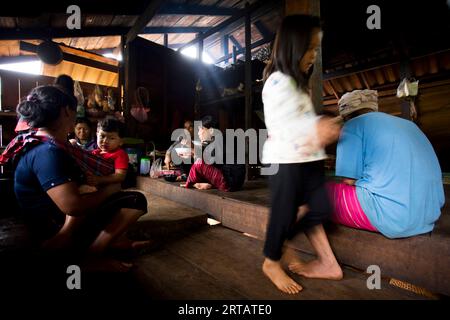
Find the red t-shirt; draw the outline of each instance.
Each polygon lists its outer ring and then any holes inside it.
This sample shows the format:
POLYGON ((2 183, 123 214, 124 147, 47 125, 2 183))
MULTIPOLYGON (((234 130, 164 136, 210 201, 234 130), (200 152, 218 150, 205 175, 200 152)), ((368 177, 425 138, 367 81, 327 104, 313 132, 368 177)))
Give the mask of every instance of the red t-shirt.
POLYGON ((129 160, 128 155, 124 150, 119 148, 119 149, 113 152, 103 153, 101 153, 101 149, 97 149, 92 151, 92 154, 101 156, 105 159, 113 159, 114 161, 114 165, 115 169, 127 169, 129 160))

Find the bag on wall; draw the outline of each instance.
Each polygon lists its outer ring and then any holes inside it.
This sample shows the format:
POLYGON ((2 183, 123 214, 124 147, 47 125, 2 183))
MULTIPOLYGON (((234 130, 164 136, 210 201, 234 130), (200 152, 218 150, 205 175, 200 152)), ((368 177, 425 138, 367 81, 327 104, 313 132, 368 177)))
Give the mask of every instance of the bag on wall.
POLYGON ((136 104, 132 106, 131 110, 130 111, 131 115, 139 122, 142 123, 147 121, 148 119, 148 115, 146 114, 150 111, 149 104, 149 93, 147 89, 143 87, 139 87, 136 89, 135 96, 136 104))

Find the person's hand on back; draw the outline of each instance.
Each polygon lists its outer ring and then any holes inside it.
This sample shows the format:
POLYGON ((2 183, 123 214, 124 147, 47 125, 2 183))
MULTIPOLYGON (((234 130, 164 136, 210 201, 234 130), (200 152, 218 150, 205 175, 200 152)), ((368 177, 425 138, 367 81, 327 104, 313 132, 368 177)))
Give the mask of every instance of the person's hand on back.
POLYGON ((341 121, 340 117, 333 118, 327 117, 322 117, 318 120, 316 129, 318 140, 320 147, 324 147, 336 141, 339 137, 341 128, 340 121, 341 121))

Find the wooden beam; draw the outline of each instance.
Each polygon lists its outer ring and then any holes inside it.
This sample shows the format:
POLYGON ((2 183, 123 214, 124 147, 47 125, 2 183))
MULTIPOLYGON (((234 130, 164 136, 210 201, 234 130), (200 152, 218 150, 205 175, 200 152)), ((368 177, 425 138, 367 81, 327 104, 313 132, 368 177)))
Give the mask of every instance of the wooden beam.
POLYGON ((108 36, 121 35, 127 32, 128 28, 118 27, 98 28, 88 27, 86 28, 70 30, 66 28, 0 28, 0 40, 16 40, 39 39, 53 39, 58 38, 81 37, 108 36))
POLYGON ((138 19, 132 28, 130 29, 126 35, 126 43, 129 43, 134 40, 137 36, 146 26, 156 13, 157 11, 160 7, 163 2, 163 0, 152 0, 141 16, 138 19))
POLYGON ((164 45, 165 47, 169 47, 168 36, 168 34, 166 33, 164 33, 164 45))
MULTIPOLYGON (((0 28, 0 40, 23 40, 46 39, 64 38, 85 37, 117 36, 125 35, 130 29, 126 27, 84 27, 79 30, 76 29, 72 30, 65 28, 0 28)), ((153 34, 176 33, 203 33, 211 29, 210 27, 176 27, 154 26, 144 28, 138 34, 153 34)))
MULTIPOLYGON (((270 39, 262 39, 251 44, 251 49, 253 49, 265 44, 266 44, 273 40, 269 38, 270 39)), ((233 51, 236 56, 240 54, 246 53, 245 52, 245 48, 237 49, 236 46, 233 46, 233 51)), ((233 54, 229 54, 216 60, 215 63, 219 63, 226 60, 227 59, 233 58, 233 54)))
MULTIPOLYGON (((252 92, 252 74, 251 51, 251 11, 246 10, 245 21, 245 89, 245 129, 247 130, 252 127, 252 92)), ((246 141, 246 155, 245 159, 246 163, 246 180, 249 180, 250 173, 249 156, 249 143, 250 142, 246 141)), ((246 9, 248 9, 249 5, 247 2, 246 9)))
POLYGON ((204 47, 203 46, 203 39, 201 35, 201 34, 198 35, 199 39, 198 46, 197 57, 200 63, 201 61, 202 63, 203 51, 204 47))
POLYGON ((149 26, 151 27, 146 27, 138 34, 153 34, 174 33, 201 33, 206 32, 212 28, 209 27, 200 27, 192 26, 182 27, 174 26, 170 27, 162 26, 149 26))
POLYGON ((366 88, 370 90, 370 86, 368 82, 367 78, 364 72, 362 72, 358 75, 360 75, 362 79, 364 84, 365 84, 366 88))
POLYGON ((237 49, 240 50, 242 49, 242 47, 235 37, 232 35, 229 36, 229 37, 232 42, 237 49))
MULTIPOLYGON (((63 60, 69 61, 75 63, 91 67, 112 72, 118 72, 118 68, 117 66, 102 62, 83 57, 70 53, 62 51, 63 60)), ((33 44, 21 41, 20 44, 20 50, 29 52, 36 53, 38 46, 33 44)), ((76 50, 78 49, 72 48, 76 50)))
POLYGON ((119 64, 119 75, 118 79, 119 97, 119 103, 121 107, 121 110, 124 111, 125 105, 125 62, 124 64, 125 56, 125 48, 124 48, 126 40, 124 36, 121 36, 121 40, 120 42, 118 51, 119 51, 122 57, 122 61, 119 64))
MULTIPOLYGON (((236 46, 233 46, 232 55, 232 59, 234 65, 237 61, 237 50, 236 46)), ((216 61, 216 63, 220 63, 218 62, 216 61)))
POLYGON ((329 85, 331 90, 333 94, 336 98, 338 101, 340 98, 335 89, 334 88, 334 87, 331 81, 327 81, 328 85, 329 85))
MULTIPOLYGON (((251 5, 247 6, 245 10, 243 10, 216 26, 212 28, 206 32, 202 34, 202 38, 204 39, 214 34, 215 33, 220 31, 232 23, 239 20, 239 19, 244 18, 247 12, 251 12, 261 7, 265 4, 265 1, 257 1, 251 5)), ((187 43, 178 50, 181 50, 190 46, 193 45, 199 41, 199 37, 187 43)))
MULTIPOLYGON (((223 36, 223 35, 227 34, 231 36, 232 34, 243 27, 243 22, 239 20, 230 24, 224 28, 219 32, 213 35, 206 38, 204 42, 204 48, 208 49, 213 46, 217 46, 223 36)), ((282 1, 270 1, 261 7, 252 11, 251 18, 252 23, 259 20, 263 17, 274 12, 280 11, 281 15, 282 1)), ((238 48, 242 47, 239 43, 238 48)))
MULTIPOLYGON (((224 35, 222 38, 222 51, 224 56, 228 56, 229 52, 229 37, 228 35, 224 35)), ((229 59, 227 59, 223 61, 226 63, 228 63, 229 59)))
POLYGON ((18 56, 4 56, 0 57, 0 64, 4 64, 19 63, 36 61, 40 61, 39 57, 38 57, 35 55, 20 55, 18 56))
POLYGON ((268 38, 274 35, 273 34, 271 31, 268 30, 268 29, 261 20, 258 20, 254 22, 254 24, 256 28, 262 36, 264 38, 268 38))
POLYGON ((239 9, 226 7, 210 6, 205 5, 185 4, 167 3, 160 8, 157 13, 163 15, 195 15, 218 16, 231 16, 236 14, 241 10, 239 9))

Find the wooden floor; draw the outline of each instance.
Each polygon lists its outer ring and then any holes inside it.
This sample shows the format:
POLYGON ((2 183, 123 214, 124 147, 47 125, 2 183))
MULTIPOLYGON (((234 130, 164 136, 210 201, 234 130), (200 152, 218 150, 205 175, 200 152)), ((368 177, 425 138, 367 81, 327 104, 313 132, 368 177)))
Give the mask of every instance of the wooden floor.
MULTIPOLYGON (((450 296, 450 278, 447 271, 450 267, 450 256, 441 254, 450 250, 450 219, 449 186, 444 186, 447 200, 441 216, 436 225, 434 230, 430 233, 402 239, 389 239, 378 233, 365 231, 334 224, 330 222, 325 224, 327 234, 334 252, 341 263, 363 270, 372 265, 378 265, 385 276, 394 278, 427 289, 432 292, 450 296)), ((235 192, 221 192, 217 190, 201 190, 179 188, 178 184, 165 182, 164 180, 138 177, 138 188, 158 195, 185 205, 191 206, 208 213, 228 228, 253 235, 263 241, 270 212, 269 199, 269 191, 265 181, 247 181, 242 190, 235 192)), ((293 247, 303 252, 310 254, 314 252, 304 234, 300 234, 292 242, 293 247)))
MULTIPOLYGON (((344 279, 340 281, 314 280, 292 275, 305 289, 297 295, 289 295, 281 293, 263 274, 260 267, 263 260, 262 251, 262 242, 221 226, 208 226, 168 243, 161 249, 139 257, 135 263, 136 267, 134 271, 140 285, 149 296, 156 299, 243 299, 247 300, 284 299, 294 300, 325 299, 417 299, 424 298, 413 293, 391 286, 384 278, 380 290, 368 290, 366 283, 368 275, 348 268, 344 268, 344 279)), ((302 260, 309 261, 312 257, 301 253, 302 260)))
MULTIPOLYGON (((140 218, 128 234, 135 239, 155 239, 155 244, 140 252, 134 260, 134 266, 129 274, 83 274, 83 289, 79 292, 69 292, 65 286, 67 275, 65 268, 57 270, 59 277, 52 269, 48 269, 46 274, 36 274, 32 272, 39 263, 31 257, 27 257, 17 270, 0 267, 1 278, 7 281, 9 286, 3 286, 8 292, 17 291, 18 297, 23 297, 23 292, 29 292, 31 296, 41 298, 45 300, 58 298, 71 299, 80 298, 79 302, 90 302, 99 298, 105 301, 139 301, 143 303, 161 299, 179 300, 214 299, 243 299, 258 300, 275 299, 298 300, 323 299, 423 299, 426 297, 389 285, 387 278, 382 280, 381 290, 368 290, 366 283, 368 275, 355 269, 344 267, 344 279, 340 281, 314 280, 292 275, 305 289, 297 295, 282 294, 261 272, 261 266, 263 259, 261 241, 220 225, 214 226, 207 225, 207 215, 202 211, 144 192, 149 202, 149 213, 140 218), (48 289, 44 294, 40 291, 43 285, 48 289)), ((12 251, 3 249, 11 248, 15 236, 20 225, 13 223, 9 225, 4 222, 2 231, 0 254, 12 251)), ((312 259, 310 255, 298 252, 305 261, 312 259)))
MULTIPOLYGON (((137 257, 133 270, 137 283, 150 299, 264 299, 400 299, 423 299, 424 297, 389 285, 387 279, 383 279, 381 290, 368 290, 366 283, 368 275, 351 268, 344 268, 344 279, 340 281, 312 280, 294 276, 304 288, 302 293, 293 296, 280 293, 262 273, 260 268, 263 260, 261 241, 220 225, 214 226, 207 225, 203 212, 145 192, 149 203, 149 213, 141 218, 129 235, 154 239, 161 244, 137 257), (161 225, 167 226, 161 231, 161 225)), ((298 252, 305 261, 312 259, 312 256, 298 252)))

